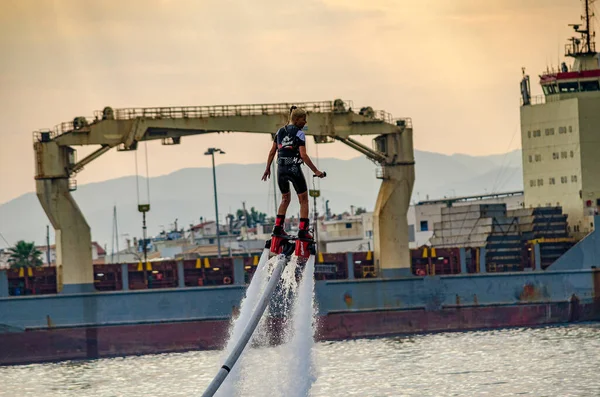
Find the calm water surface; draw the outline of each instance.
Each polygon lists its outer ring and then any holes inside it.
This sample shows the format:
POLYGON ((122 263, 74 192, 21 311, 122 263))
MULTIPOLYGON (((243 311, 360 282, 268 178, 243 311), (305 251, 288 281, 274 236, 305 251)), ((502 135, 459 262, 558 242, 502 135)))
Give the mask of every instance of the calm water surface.
MULTIPOLYGON (((312 388, 311 396, 514 396, 600 396, 600 323, 591 323, 555 327, 425 335, 364 340, 318 343, 315 350, 316 372, 317 379, 312 388)), ((200 396, 221 364, 221 354, 213 351, 170 354, 0 368, 0 397, 28 396, 67 397, 95 396, 102 397, 131 396, 200 396)), ((242 364, 244 371, 243 396, 277 396, 285 386, 285 361, 294 360, 279 347, 251 349, 242 364)))

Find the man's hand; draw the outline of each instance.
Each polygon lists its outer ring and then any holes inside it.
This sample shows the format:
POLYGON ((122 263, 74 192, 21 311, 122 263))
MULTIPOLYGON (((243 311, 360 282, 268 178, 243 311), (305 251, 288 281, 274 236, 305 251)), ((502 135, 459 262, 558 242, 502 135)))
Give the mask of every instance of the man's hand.
POLYGON ((270 168, 267 168, 264 173, 262 177, 262 180, 265 181, 269 178, 270 178, 270 174, 271 174, 270 168))
POLYGON ((320 177, 318 178, 323 178, 325 175, 325 173, 317 170, 317 172, 315 172, 315 176, 320 177))

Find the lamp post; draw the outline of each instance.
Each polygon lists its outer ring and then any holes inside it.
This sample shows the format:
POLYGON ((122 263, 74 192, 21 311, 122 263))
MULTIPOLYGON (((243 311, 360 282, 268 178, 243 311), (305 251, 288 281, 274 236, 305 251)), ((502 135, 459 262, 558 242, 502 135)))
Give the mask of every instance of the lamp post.
POLYGON ((214 153, 226 154, 221 149, 215 148, 210 148, 203 154, 212 156, 213 177, 214 191, 215 210, 216 220, 217 246, 218 244, 218 257, 221 258, 220 230, 219 229, 218 205, 216 178, 214 153))

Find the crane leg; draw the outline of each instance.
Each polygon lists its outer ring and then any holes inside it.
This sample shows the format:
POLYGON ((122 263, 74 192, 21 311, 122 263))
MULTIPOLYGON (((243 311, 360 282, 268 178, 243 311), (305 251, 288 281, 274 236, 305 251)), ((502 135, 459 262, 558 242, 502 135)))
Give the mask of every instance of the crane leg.
POLYGON ((50 179, 36 179, 36 189, 38 198, 44 210, 51 222, 55 230, 58 291, 64 293, 90 292, 94 290, 93 268, 92 264, 91 235, 90 228, 70 192, 69 187, 69 180, 65 178, 54 178, 50 179))
POLYGON ((387 141, 385 146, 387 155, 396 157, 398 163, 384 166, 382 182, 376 203, 373 221, 375 265, 380 277, 402 277, 411 275, 411 262, 408 241, 408 225, 407 214, 415 178, 415 172, 412 136, 412 130, 406 130, 399 134, 390 134, 384 137, 387 141))

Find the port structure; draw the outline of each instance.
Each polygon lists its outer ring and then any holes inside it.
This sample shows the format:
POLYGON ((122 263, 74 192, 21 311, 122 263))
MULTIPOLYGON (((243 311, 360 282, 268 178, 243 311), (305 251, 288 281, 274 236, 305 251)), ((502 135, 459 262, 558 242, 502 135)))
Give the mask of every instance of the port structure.
MULTIPOLYGON (((308 111, 308 135, 314 136, 315 143, 342 142, 365 155, 379 165, 378 176, 382 181, 374 212, 374 252, 375 264, 383 277, 410 273, 407 212, 414 182, 414 156, 412 134, 412 123, 410 118, 395 119, 388 113, 367 107, 352 111, 352 102, 337 99, 333 101, 292 103, 114 109, 110 107, 95 112, 93 118, 77 117, 70 122, 61 123, 50 130, 34 131, 34 145, 36 168, 36 194, 56 233, 58 289, 64 293, 93 291, 93 278, 90 228, 70 192, 76 189, 75 175, 91 162, 113 148, 121 151, 136 150, 140 141, 162 140, 165 145, 181 144, 182 137, 209 133, 236 132, 273 134, 288 122, 290 106, 295 105, 308 111), (96 145, 100 147, 78 162, 74 146, 96 145), (375 135, 373 149, 351 137, 358 135, 375 135)), ((352 175, 343 175, 350 183, 352 175)))

